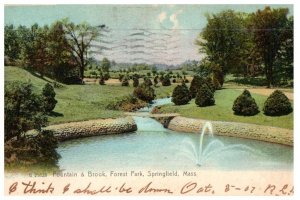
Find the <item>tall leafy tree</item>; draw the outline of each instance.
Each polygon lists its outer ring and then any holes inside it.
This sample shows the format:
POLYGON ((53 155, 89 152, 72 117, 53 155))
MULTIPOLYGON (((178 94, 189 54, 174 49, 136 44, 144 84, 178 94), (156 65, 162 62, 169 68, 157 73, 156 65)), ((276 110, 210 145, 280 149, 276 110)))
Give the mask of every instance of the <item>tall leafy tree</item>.
POLYGON ((96 40, 99 35, 100 35, 99 30, 97 27, 92 26, 87 23, 75 24, 67 19, 63 19, 62 22, 66 36, 67 39, 69 44, 69 47, 79 67, 80 71, 80 76, 83 81, 84 75, 84 70, 88 63, 87 60, 88 56, 88 52, 91 47, 91 43, 96 40))
POLYGON ((266 7, 262 10, 259 10, 252 15, 252 19, 251 28, 254 34, 254 39, 257 52, 260 54, 264 63, 264 69, 265 73, 268 83, 268 87, 272 87, 274 84, 274 65, 275 59, 282 44, 286 39, 286 35, 288 30, 286 29, 288 21, 287 14, 288 16, 288 9, 284 8, 272 9, 270 7, 266 7))
POLYGON ((105 57, 104 57, 101 62, 101 67, 102 71, 107 72, 109 72, 109 70, 111 67, 111 62, 105 57))
MULTIPOLYGON (((245 47, 245 41, 247 37, 247 31, 245 27, 244 20, 245 15, 241 13, 237 13, 232 10, 227 10, 216 14, 211 15, 213 16, 208 15, 207 18, 208 23, 204 29, 199 35, 197 41, 196 39, 196 44, 200 46, 200 51, 206 54, 210 62, 213 62, 221 67, 223 76, 234 68, 241 66, 244 55, 243 51, 242 51, 245 47)), ((224 82, 220 82, 221 86, 224 82)))
POLYGON ((5 25, 4 32, 4 55, 7 56, 8 59, 15 60, 19 58, 20 54, 20 46, 19 41, 18 34, 15 27, 12 25, 5 25))

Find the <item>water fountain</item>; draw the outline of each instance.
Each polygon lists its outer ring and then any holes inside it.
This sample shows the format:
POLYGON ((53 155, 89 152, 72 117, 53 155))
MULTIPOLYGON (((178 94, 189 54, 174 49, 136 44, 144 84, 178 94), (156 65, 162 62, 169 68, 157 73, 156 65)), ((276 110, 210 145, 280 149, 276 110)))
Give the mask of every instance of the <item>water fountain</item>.
POLYGON ((237 151, 240 153, 243 153, 255 155, 263 155, 263 153, 243 144, 229 144, 225 145, 223 142, 218 139, 214 137, 212 124, 210 122, 206 122, 203 127, 200 133, 198 143, 195 143, 192 139, 188 138, 185 138, 182 143, 183 147, 180 153, 184 153, 182 154, 190 159, 196 163, 196 165, 200 166, 204 165, 207 160, 217 154, 224 154, 228 155, 233 154, 237 151), (205 147, 204 145, 204 135, 209 135, 208 136, 208 137, 212 137, 212 140, 208 142, 208 143, 205 147), (206 134, 206 130, 208 130, 208 133, 206 134))

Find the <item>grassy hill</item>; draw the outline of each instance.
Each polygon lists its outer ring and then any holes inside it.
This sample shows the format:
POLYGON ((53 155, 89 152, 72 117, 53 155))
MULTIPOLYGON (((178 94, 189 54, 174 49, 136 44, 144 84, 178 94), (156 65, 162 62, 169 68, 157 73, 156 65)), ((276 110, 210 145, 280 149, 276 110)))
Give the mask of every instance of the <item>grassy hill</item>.
MULTIPOLYGON (((121 111, 106 110, 105 107, 112 99, 132 93, 132 88, 128 87, 114 86, 84 85, 67 85, 61 84, 64 86, 61 88, 55 88, 56 98, 58 102, 54 110, 56 112, 56 116, 49 116, 49 124, 65 122, 85 120, 99 118, 105 118, 116 117, 123 116, 121 111)), ((34 86, 37 92, 41 92, 42 87, 48 82, 53 82, 53 80, 46 78, 42 79, 33 75, 27 71, 23 69, 16 67, 5 67, 5 81, 16 81, 16 80, 25 82, 30 81, 34 86)))

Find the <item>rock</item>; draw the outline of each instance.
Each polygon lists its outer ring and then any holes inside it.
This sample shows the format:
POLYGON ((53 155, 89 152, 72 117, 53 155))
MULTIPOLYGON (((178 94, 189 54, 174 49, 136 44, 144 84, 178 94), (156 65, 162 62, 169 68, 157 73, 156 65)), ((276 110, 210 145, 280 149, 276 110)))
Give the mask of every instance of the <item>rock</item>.
POLYGON ((132 132, 137 130, 137 126, 132 118, 133 117, 123 117, 125 118, 109 119, 101 119, 93 120, 78 122, 72 122, 63 124, 53 125, 49 126, 43 129, 52 131, 54 135, 59 141, 63 141, 71 139, 86 137, 92 136, 105 135, 132 132))
MULTIPOLYGON (((293 146, 293 130, 276 127, 258 125, 252 124, 232 122, 214 121, 210 121, 213 127, 213 131, 215 135, 227 136, 236 137, 259 140, 269 142, 293 146)), ((170 120, 170 121, 167 127, 172 130, 180 132, 186 132, 199 133, 203 126, 208 120, 196 119, 189 118, 183 117, 178 116, 170 120)))

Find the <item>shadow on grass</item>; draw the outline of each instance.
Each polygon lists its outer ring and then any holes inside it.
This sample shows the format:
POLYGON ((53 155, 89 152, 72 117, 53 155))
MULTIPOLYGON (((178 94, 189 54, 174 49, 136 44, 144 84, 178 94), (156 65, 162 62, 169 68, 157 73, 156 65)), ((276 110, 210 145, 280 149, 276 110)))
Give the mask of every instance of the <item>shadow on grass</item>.
POLYGON ((261 77, 247 77, 245 78, 236 78, 232 80, 227 81, 227 83, 234 83, 247 85, 258 86, 266 86, 267 84, 267 80, 265 78, 261 77))
POLYGON ((49 116, 54 117, 62 117, 65 116, 61 113, 57 113, 59 112, 51 111, 53 112, 49 113, 49 116))

